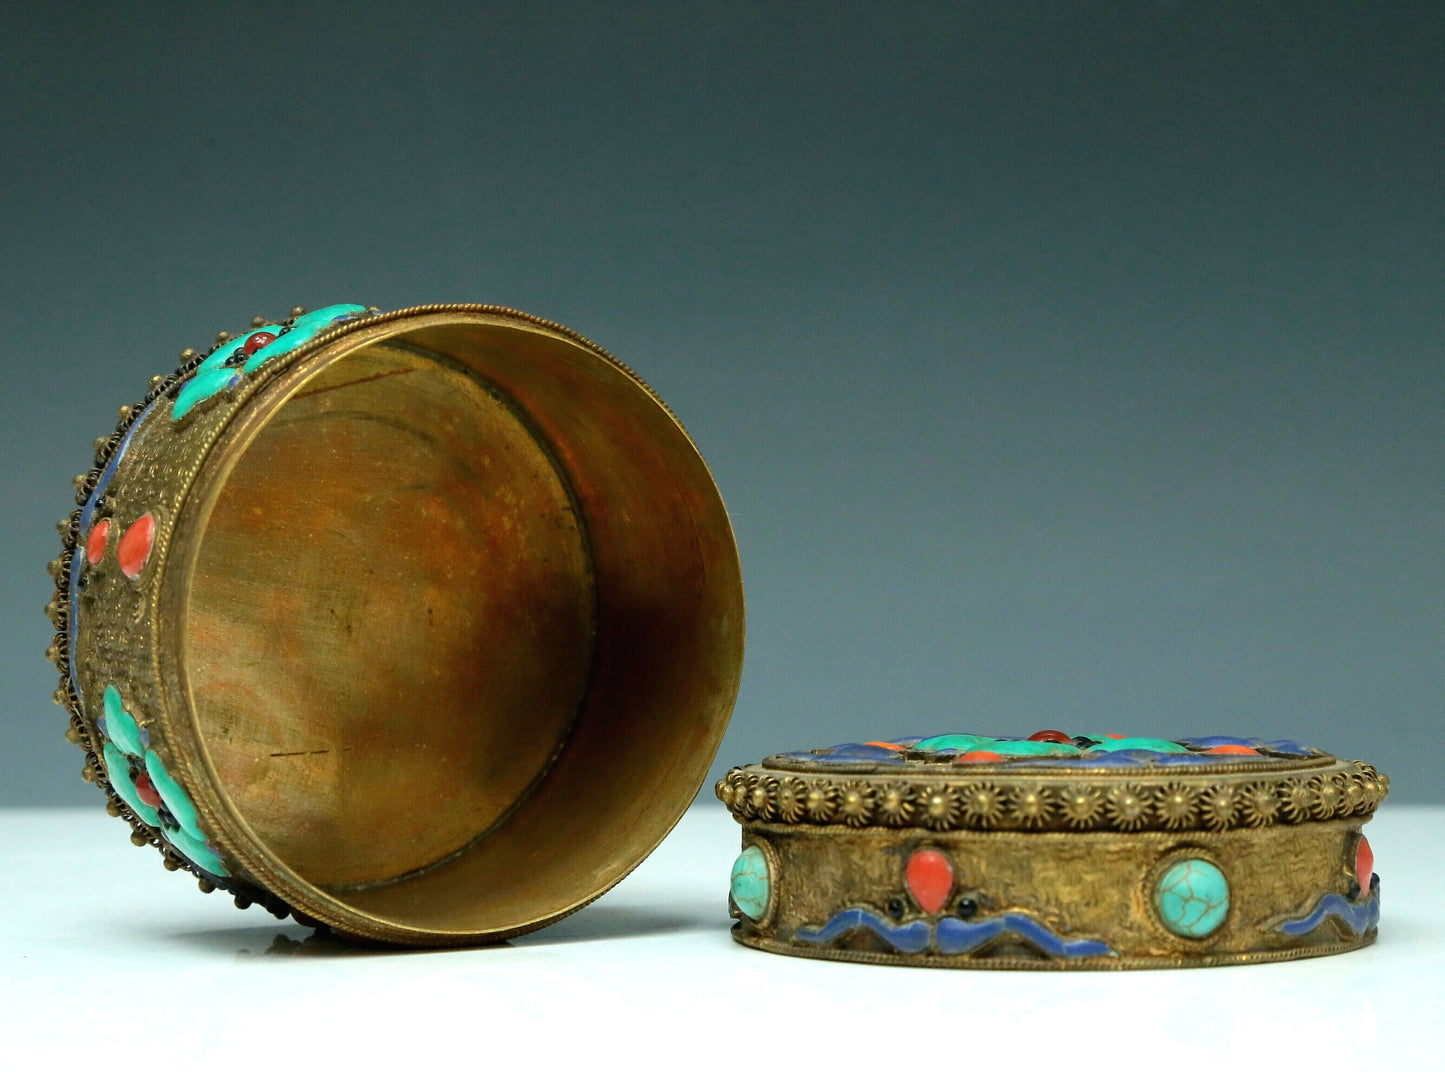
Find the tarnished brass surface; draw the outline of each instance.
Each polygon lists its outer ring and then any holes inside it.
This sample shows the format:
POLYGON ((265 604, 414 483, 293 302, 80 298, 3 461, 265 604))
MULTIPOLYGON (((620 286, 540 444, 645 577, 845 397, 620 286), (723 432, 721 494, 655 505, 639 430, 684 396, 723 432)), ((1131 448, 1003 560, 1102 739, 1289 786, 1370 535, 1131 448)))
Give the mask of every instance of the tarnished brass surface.
POLYGON ((550 323, 491 306, 443 306, 355 317, 269 364, 176 422, 169 411, 199 356, 162 381, 98 451, 97 469, 79 484, 83 504, 136 417, 144 414, 94 516, 113 518, 117 534, 145 512, 155 516, 155 545, 143 574, 134 580, 116 566, 116 553, 87 566, 79 513, 63 523, 55 654, 75 739, 87 749, 87 776, 110 789, 101 752, 101 694, 113 687, 149 742, 145 750, 188 794, 221 874, 196 864, 112 790, 110 807, 177 866, 250 901, 361 937, 424 945, 490 940, 543 926, 597 897, 646 857, 690 803, 720 742, 736 693, 743 654, 741 570, 726 512, 708 470, 676 418, 635 375, 590 343, 550 323), (71 574, 86 570, 70 652, 71 574))
POLYGON ((1379 882, 1355 879, 1361 830, 1387 792, 1388 780, 1371 766, 1322 754, 1172 768, 1127 770, 1000 763, 813 764, 792 754, 728 772, 716 792, 742 825, 744 851, 756 845, 768 878, 766 908, 749 914, 733 903, 734 937, 745 946, 791 955, 936 967, 1101 969, 1200 966, 1287 959, 1346 951, 1375 940, 1379 882), (1166 927, 1154 895, 1170 868, 1182 860, 1203 860, 1227 878, 1228 911, 1210 933, 1186 937, 1166 927), (908 883, 910 862, 920 851, 948 882, 936 905, 921 904, 908 883), (949 950, 940 937, 949 929, 983 935, 975 948, 949 950), (1343 908, 1297 933, 1320 905, 1343 908), (999 932, 989 935, 981 928, 991 920, 999 932))

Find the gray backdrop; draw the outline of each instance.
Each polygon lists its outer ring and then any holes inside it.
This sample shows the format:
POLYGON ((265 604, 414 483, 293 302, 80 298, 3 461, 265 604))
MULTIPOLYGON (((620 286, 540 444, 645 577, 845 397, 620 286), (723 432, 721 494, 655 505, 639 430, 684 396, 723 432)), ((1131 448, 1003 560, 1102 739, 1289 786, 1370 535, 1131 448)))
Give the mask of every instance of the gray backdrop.
POLYGON ((180 350, 294 305, 489 300, 561 320, 619 354, 656 386, 693 432, 731 506, 749 588, 749 647, 744 686, 718 768, 786 748, 941 729, 1290 734, 1381 765, 1401 800, 1445 800, 1433 741, 1442 710, 1445 328, 1445 8, 1438 4, 589 4, 426 7, 352 1, 339 5, 43 5, 8 16, 0 44, 0 355, 4 412, 0 427, 0 803, 99 803, 50 699, 45 565, 91 442, 180 350))

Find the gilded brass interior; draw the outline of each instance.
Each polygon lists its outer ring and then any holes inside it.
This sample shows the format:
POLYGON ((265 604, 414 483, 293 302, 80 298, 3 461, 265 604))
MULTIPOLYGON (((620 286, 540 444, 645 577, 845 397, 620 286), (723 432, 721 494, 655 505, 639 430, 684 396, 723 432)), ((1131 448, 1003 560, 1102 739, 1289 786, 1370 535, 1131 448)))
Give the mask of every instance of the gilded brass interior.
POLYGON ((445 941, 515 932, 545 923, 605 891, 654 848, 697 792, 727 722, 740 674, 743 622, 741 579, 727 514, 703 462, 677 422, 634 377, 581 343, 540 326, 475 314, 425 317, 346 340, 270 382, 208 472, 207 515, 186 598, 183 660, 194 717, 222 790, 261 846, 301 883, 288 894, 303 909, 358 933, 404 940, 445 941))

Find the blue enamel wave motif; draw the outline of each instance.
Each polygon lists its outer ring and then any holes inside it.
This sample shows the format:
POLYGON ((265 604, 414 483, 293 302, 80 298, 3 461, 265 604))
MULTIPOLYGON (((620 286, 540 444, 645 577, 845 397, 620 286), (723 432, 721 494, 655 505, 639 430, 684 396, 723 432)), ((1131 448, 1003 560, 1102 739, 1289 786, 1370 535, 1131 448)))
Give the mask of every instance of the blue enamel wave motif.
POLYGON ((1043 952, 1052 956, 1068 958, 1115 955, 1107 944, 1096 940, 1066 940, 1032 918, 1018 913, 1008 913, 1002 916, 986 919, 976 923, 954 918, 942 918, 937 925, 936 943, 940 952, 946 954, 959 954, 971 952, 997 936, 1007 933, 1023 938, 1043 952))
POLYGON ((861 908, 842 910, 818 930, 799 930, 796 935, 803 940, 822 944, 829 943, 854 930, 866 928, 887 942, 896 950, 903 953, 919 953, 929 947, 931 937, 929 924, 921 919, 899 926, 873 913, 861 908))
POLYGON ((1369 896, 1361 900, 1352 901, 1337 893, 1326 894, 1319 899, 1312 910, 1306 916, 1281 922, 1276 929, 1293 937, 1310 933, 1332 917, 1339 919, 1357 936, 1377 926, 1379 919, 1379 886, 1377 878, 1373 883, 1369 896))
POLYGON ((940 954, 953 955, 970 953, 1000 935, 1010 934, 1021 938, 1049 956, 1069 958, 1117 955, 1106 943, 1094 940, 1066 940, 1033 918, 1019 913, 1009 913, 974 923, 949 917, 940 920, 934 929, 923 919, 904 924, 895 924, 865 909, 851 908, 838 912, 822 927, 815 930, 801 929, 795 933, 800 940, 821 944, 830 943, 855 930, 867 929, 882 939, 898 952, 906 954, 922 953, 934 944, 940 954))

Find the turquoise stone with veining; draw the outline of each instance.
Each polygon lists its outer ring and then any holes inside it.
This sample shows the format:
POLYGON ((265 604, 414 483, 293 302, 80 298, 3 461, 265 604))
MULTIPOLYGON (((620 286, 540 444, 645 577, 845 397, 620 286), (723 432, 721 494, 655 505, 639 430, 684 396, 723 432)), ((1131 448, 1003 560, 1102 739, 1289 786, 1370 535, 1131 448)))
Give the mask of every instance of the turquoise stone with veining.
POLYGON ((338 320, 363 314, 367 311, 365 306, 353 304, 338 304, 325 307, 298 317, 289 330, 282 334, 273 342, 259 349, 251 356, 243 367, 243 371, 249 374, 260 368, 269 361, 297 349, 329 328, 338 320))
POLYGON ((1126 737, 1118 739, 1105 739, 1090 748, 1090 752, 1111 752, 1127 750, 1140 750, 1164 753, 1188 753, 1189 749, 1183 745, 1168 740, 1138 737, 1126 737))
POLYGON ((144 748, 138 725, 133 717, 125 710, 120 694, 114 686, 108 686, 104 693, 103 702, 106 734, 120 751, 129 755, 138 757, 143 754, 144 748))
POLYGON ((103 745, 102 758, 108 779, 113 789, 140 818, 144 822, 151 826, 159 825, 159 816, 157 810, 140 799, 131 776, 127 760, 114 743, 108 741, 103 745))
POLYGON ((169 774, 159 756, 154 751, 147 751, 145 758, 146 769, 156 790, 170 812, 185 832, 198 841, 205 841, 205 836, 200 827, 198 814, 187 793, 169 774))
POLYGON ((214 875, 224 877, 229 874, 218 855, 205 843, 190 836, 185 830, 167 828, 162 831, 167 841, 200 868, 214 875))
POLYGON ((747 848, 738 856, 732 868, 731 879, 732 899, 737 908, 752 920, 757 921, 766 914, 770 899, 771 878, 769 865, 765 854, 761 848, 755 845, 747 848))
POLYGON ((1183 937, 1202 938, 1214 932, 1223 922, 1228 913, 1230 900, 1229 884, 1222 871, 1211 862, 1197 857, 1178 861, 1167 869, 1156 885, 1154 903, 1161 920, 1170 931, 1183 937))
POLYGON ((200 370, 183 386, 175 401, 172 412, 172 420, 179 421, 198 404, 240 382, 244 378, 239 370, 221 367, 200 370))
POLYGON ((926 738, 917 742, 912 748, 922 751, 934 751, 954 749, 964 752, 986 748, 991 751, 995 738, 981 735, 965 734, 946 734, 926 738))

